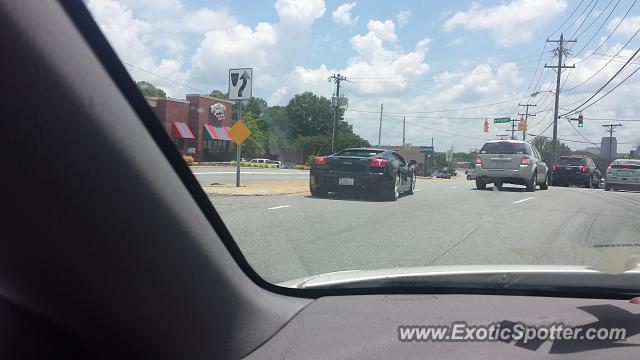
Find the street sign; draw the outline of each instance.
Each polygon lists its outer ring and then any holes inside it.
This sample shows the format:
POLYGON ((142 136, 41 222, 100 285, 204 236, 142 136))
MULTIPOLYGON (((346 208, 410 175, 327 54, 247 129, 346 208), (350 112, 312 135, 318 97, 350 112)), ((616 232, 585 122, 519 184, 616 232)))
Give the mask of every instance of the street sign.
POLYGON ((432 146, 421 146, 420 149, 420 153, 421 153, 425 154, 430 155, 434 153, 434 147, 432 146))
POLYGON ((234 142, 239 145, 243 143, 250 135, 252 131, 241 121, 243 120, 238 120, 232 127, 228 132, 229 135, 234 142))
POLYGON ((494 118, 494 123, 507 123, 511 122, 511 119, 507 117, 508 118, 494 118))
POLYGON ((241 68, 237 69, 229 69, 229 100, 246 100, 251 99, 252 93, 252 68, 241 68))

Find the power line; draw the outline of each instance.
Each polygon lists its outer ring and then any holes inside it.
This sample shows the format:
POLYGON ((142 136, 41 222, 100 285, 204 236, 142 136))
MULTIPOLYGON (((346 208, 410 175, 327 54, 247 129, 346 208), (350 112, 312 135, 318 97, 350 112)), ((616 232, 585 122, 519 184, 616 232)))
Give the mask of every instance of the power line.
MULTIPOLYGON (((564 116, 572 114, 581 109, 587 109, 581 107, 588 102, 588 101, 592 99, 601 91, 612 81, 624 70, 640 51, 640 47, 619 70, 601 87, 597 91, 581 104, 574 109, 560 116, 564 116)), ((596 102, 602 99, 604 96, 596 101, 596 102)), ((623 82, 629 78, 628 76, 623 82)), ((632 76, 637 70, 632 73, 632 76)), ((589 107, 593 105, 592 103, 589 107)), ((621 82, 618 86, 622 83, 621 82)))
POLYGON ((575 31, 570 37, 571 38, 575 38, 575 36, 582 27, 593 10, 599 1, 600 0, 596 0, 593 7, 591 9, 587 15, 588 16, 582 17, 582 16, 584 13, 589 7, 593 1, 594 0, 591 0, 587 6, 585 8, 578 18, 578 19, 582 18, 582 21, 578 27, 575 31))
POLYGON ((587 106, 583 108, 583 110, 589 108, 601 100, 608 95, 613 91, 616 89, 637 72, 640 70, 640 67, 638 67, 630 74, 624 79, 619 83, 598 99, 587 106))
POLYGON ((592 79, 606 68, 626 47, 637 35, 640 31, 640 29, 633 34, 633 35, 619 50, 615 55, 611 57, 609 61, 606 63, 599 69, 595 72, 588 78, 579 84, 569 89, 568 89, 564 91, 571 91, 581 86, 592 79))
MULTIPOLYGON (((614 7, 610 12, 596 32, 595 31, 593 35, 578 52, 574 55, 572 59, 577 57, 578 55, 579 54, 583 52, 599 33, 607 22, 617 7, 620 2, 620 0, 618 0, 618 1, 614 7)), ((624 16, 626 17, 626 16, 634 5, 636 0, 634 0, 634 2, 627 12, 624 16)), ((608 9, 608 7, 611 3, 613 0, 611 0, 607 6, 608 9)), ((580 37, 584 32, 580 34, 577 36, 580 37)), ((597 19, 598 18, 591 23, 594 24, 597 19)), ((606 9, 606 7, 603 11, 603 13, 606 9)), ((601 15, 599 13, 598 17, 601 15)))
POLYGON ((598 144, 585 137, 582 133, 580 133, 578 129, 573 125, 569 119, 566 120, 570 123, 569 124, 577 134, 590 143, 597 146, 598 144))
POLYGON ((196 91, 202 94, 209 94, 205 91, 195 88, 188 85, 171 79, 155 73, 145 69, 139 67, 122 60, 121 61, 122 63, 136 69, 155 76, 159 78, 163 79, 182 86, 196 91))
MULTIPOLYGON (((431 76, 440 74, 455 73, 460 73, 475 69, 479 67, 490 67, 492 64, 478 64, 476 65, 472 65, 456 68, 450 70, 446 70, 435 72, 415 74, 401 75, 406 78, 427 76, 431 76)), ((350 79, 355 80, 393 80, 397 78, 397 76, 366 76, 362 77, 356 76, 349 76, 350 79)), ((525 64, 530 62, 525 62, 521 61, 537 56, 537 54, 532 54, 520 58, 514 59, 509 60, 509 59, 500 61, 500 63, 523 63, 525 64)))
MULTIPOLYGON (((480 108, 509 103, 512 102, 522 100, 529 97, 523 97, 515 98, 493 103, 472 106, 460 108, 454 108, 448 109, 427 111, 405 112, 386 112, 386 114, 401 115, 424 114, 428 114, 445 112, 449 112, 467 110, 480 108)), ((366 112, 366 110, 347 110, 349 111, 366 112)))
POLYGON ((574 10, 573 11, 558 28, 548 35, 548 37, 550 37, 554 35, 562 28, 563 28, 566 23, 572 18, 575 13, 581 6, 584 1, 585 0, 581 0, 574 10))
POLYGON ((588 56, 586 58, 579 61, 574 64, 577 64, 585 61, 595 54, 596 54, 598 50, 604 46, 617 30, 631 10, 637 1, 635 0, 634 1, 632 5, 627 11, 620 21, 603 42, 588 56))

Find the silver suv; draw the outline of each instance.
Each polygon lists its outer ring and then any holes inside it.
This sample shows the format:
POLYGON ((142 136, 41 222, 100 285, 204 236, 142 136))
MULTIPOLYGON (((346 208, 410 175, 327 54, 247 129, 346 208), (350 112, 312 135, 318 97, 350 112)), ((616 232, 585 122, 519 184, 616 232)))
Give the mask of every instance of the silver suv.
POLYGON ((507 140, 498 140, 485 143, 481 149, 476 159, 476 185, 477 189, 481 190, 485 189, 488 183, 493 183, 498 190, 501 190, 504 183, 508 183, 521 185, 525 185, 528 191, 533 192, 538 184, 542 190, 547 190, 549 180, 547 164, 543 161, 539 152, 536 148, 527 142, 523 141, 507 140))

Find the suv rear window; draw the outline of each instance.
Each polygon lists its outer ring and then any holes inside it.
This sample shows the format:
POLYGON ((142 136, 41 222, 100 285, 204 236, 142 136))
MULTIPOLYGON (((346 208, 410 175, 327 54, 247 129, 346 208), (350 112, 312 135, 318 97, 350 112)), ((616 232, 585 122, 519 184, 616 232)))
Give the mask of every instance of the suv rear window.
POLYGON ((379 150, 355 149, 345 149, 335 154, 335 156, 343 156, 364 157, 368 157, 376 155, 383 152, 383 151, 379 150))
POLYGON ((498 142, 493 143, 485 143, 481 149, 479 154, 525 154, 527 153, 525 145, 522 143, 498 142))
POLYGON ((565 157, 560 157, 557 162, 558 165, 573 166, 577 165, 581 165, 585 162, 585 158, 565 157))

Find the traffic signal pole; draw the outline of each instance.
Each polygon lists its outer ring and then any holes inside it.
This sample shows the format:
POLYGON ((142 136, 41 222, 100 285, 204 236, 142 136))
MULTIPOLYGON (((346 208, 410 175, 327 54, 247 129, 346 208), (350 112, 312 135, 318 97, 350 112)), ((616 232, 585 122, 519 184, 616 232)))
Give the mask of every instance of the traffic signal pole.
POLYGON ((526 107, 526 109, 525 114, 519 113, 517 114, 523 116, 524 114, 525 118, 523 128, 523 140, 526 140, 526 132, 528 129, 528 117, 531 116, 536 116, 536 114, 529 114, 529 107, 533 107, 538 106, 535 104, 519 104, 517 105, 526 107))

